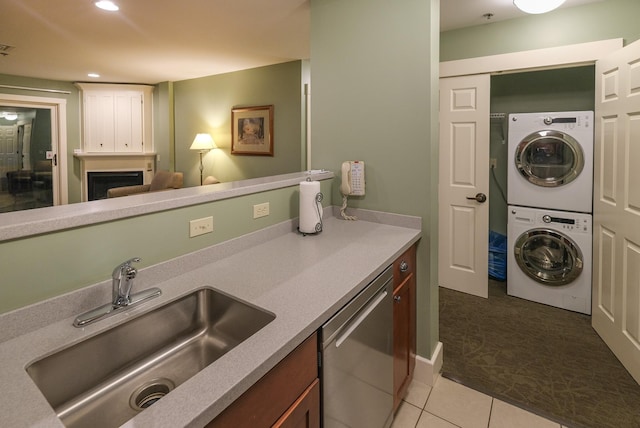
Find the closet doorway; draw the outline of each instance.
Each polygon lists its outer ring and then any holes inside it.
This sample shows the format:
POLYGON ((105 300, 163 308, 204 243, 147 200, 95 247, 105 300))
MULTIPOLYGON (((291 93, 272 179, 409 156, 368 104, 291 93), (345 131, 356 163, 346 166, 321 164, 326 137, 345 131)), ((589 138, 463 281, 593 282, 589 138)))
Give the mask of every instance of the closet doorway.
MULTIPOLYGON (((633 119, 638 116, 637 77, 637 65, 640 57, 640 41, 623 48, 621 39, 610 41, 597 42, 558 48, 501 55, 492 60, 485 58, 441 64, 441 77, 451 77, 472 74, 490 74, 508 70, 512 72, 530 71, 536 69, 572 67, 579 65, 596 64, 595 92, 596 96, 595 114, 594 229, 593 311, 592 325, 637 382, 640 382, 640 353, 638 344, 640 335, 638 296, 640 292, 637 264, 637 227, 639 217, 637 208, 639 199, 631 184, 638 181, 628 178, 636 175, 638 154, 628 142, 634 141, 639 129, 633 119), (563 58, 559 53, 564 50, 566 54, 562 61, 554 62, 554 58, 563 58), (613 215, 606 212, 612 206, 618 210, 613 215), (515 56, 514 61, 505 61, 505 57, 515 56), (553 51, 553 55, 543 53, 553 51), (620 219, 619 224, 612 219, 620 219), (626 121, 618 118, 631 118, 626 121)), ((441 139, 439 151, 448 151, 447 141, 441 139)), ((477 155, 483 157, 489 166, 489 154, 484 152, 477 155)), ((444 239, 440 227, 440 239, 444 239)), ((444 275, 440 270, 439 277, 444 275)))

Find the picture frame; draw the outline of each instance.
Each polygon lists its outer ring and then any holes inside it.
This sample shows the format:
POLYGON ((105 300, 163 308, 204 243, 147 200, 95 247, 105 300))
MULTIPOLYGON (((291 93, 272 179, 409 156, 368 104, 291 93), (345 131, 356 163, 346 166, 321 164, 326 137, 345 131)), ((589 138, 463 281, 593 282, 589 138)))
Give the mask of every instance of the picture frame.
POLYGON ((232 138, 231 153, 241 155, 257 155, 274 156, 274 138, 273 134, 274 108, 273 104, 264 106, 258 106, 237 108, 233 108, 231 114, 232 138))

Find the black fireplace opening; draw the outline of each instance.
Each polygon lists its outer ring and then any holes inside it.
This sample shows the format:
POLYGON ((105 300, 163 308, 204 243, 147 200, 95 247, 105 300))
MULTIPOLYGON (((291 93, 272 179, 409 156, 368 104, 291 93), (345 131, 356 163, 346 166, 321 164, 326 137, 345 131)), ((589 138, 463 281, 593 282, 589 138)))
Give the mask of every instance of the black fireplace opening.
POLYGON ((88 198, 89 201, 103 199, 107 199, 107 190, 111 188, 118 187, 143 184, 143 171, 106 171, 104 172, 87 172, 88 198))

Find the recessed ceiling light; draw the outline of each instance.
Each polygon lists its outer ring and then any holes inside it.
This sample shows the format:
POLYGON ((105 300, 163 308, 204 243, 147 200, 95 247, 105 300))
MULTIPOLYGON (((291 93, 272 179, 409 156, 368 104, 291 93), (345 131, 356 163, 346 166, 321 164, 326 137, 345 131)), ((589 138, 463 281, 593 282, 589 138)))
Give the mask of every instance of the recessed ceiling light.
POLYGON ((119 8, 116 4, 111 1, 107 0, 100 0, 95 2, 95 5, 99 8, 108 11, 117 11, 120 9, 119 8))
POLYGON ((88 77, 94 78, 98 78, 101 76, 97 73, 88 73, 88 77))

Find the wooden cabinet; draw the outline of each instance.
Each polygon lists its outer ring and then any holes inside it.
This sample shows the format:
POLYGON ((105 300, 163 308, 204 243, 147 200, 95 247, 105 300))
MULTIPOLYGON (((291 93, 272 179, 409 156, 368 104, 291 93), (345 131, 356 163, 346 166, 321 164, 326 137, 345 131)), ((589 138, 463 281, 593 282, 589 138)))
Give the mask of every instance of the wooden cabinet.
POLYGON ((141 85, 114 85, 92 84, 77 84, 82 89, 83 111, 83 151, 90 153, 140 153, 151 150, 151 147, 145 147, 145 139, 150 136, 151 115, 149 102, 151 98, 152 88, 141 85))
POLYGON ((273 426, 275 428, 319 428, 320 424, 320 384, 319 379, 316 379, 298 399, 273 426))
POLYGON ((415 244, 393 263, 394 299, 393 312, 394 348, 394 412, 396 411, 406 393, 412 378, 415 365, 416 341, 416 276, 415 272, 416 258, 416 249, 415 244))
POLYGON ((320 397, 318 373, 317 348, 317 334, 314 333, 279 363, 217 417, 207 425, 207 428, 243 428, 281 427, 286 428, 320 428, 320 397))

